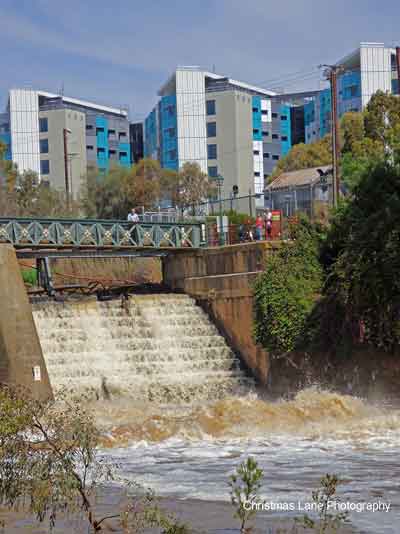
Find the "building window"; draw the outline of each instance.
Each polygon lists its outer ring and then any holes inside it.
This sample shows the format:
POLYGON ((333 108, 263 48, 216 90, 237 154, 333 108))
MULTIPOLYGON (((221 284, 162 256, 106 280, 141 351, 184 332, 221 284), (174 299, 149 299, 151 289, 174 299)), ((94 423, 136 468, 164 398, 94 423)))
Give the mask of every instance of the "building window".
POLYGON ((279 135, 277 134, 272 134, 272 139, 279 139, 279 135))
POLYGON ((269 135, 269 132, 267 131, 263 131, 262 134, 265 138, 266 137, 269 135))
POLYGON ((40 166, 41 174, 44 175, 48 175, 50 172, 50 164, 49 160, 41 160, 40 162, 40 166))
POLYGON ((258 150, 253 150, 253 155, 259 155, 260 153, 260 151, 258 150))
POLYGON ((119 160, 121 161, 126 159, 128 155, 126 151, 120 151, 119 154, 119 160))
POLYGON ((167 113, 171 116, 173 116, 175 112, 175 106, 173 105, 168 105, 166 108, 167 113))
POLYGON ((113 129, 109 129, 111 130, 108 130, 108 137, 115 137, 116 133, 117 132, 113 129))
POLYGON ((127 137, 127 136, 126 132, 119 132, 119 140, 124 139, 127 137))
POLYGON ((216 166, 209 166, 208 169, 208 176, 212 178, 216 178, 218 175, 218 167, 216 166))
POLYGON ((259 171, 255 171, 254 174, 255 177, 259 177, 260 176, 260 172, 259 171))
POLYGON ((264 179, 267 179, 269 176, 269 174, 264 174, 264 179))
POLYGON ((216 135, 216 122, 208 122, 207 125, 207 137, 215 137, 216 135))
POLYGON ((270 158, 270 153, 264 153, 263 156, 263 158, 268 158, 266 159, 270 158))
POLYGON ((97 154, 98 158, 104 158, 105 156, 105 149, 103 148, 97 148, 97 154))
POLYGON ((91 124, 86 124, 86 130, 93 130, 93 125, 91 124))
POLYGON ((287 115, 281 115, 281 121, 287 121, 287 115))
POLYGON ((273 119, 277 119, 278 118, 278 114, 274 112, 273 114, 272 112, 272 117, 273 119))
POLYGON ((116 154, 116 150, 110 149, 109 152, 109 156, 114 156, 116 154))
POLYGON ((102 127, 97 127, 96 130, 96 134, 103 133, 104 133, 104 128, 102 127))
POLYGON ((278 155, 273 155, 272 158, 274 160, 279 160, 280 158, 280 156, 278 155))
POLYGON ((39 130, 41 133, 48 132, 48 119, 46 118, 39 118, 39 130))
POLYGON ((176 132, 175 128, 170 128, 169 127, 168 132, 170 138, 174 138, 176 136, 176 132))
POLYGON ((349 88, 350 90, 350 96, 352 97, 356 97, 357 95, 357 87, 358 86, 354 85, 349 88))
POLYGON ((169 160, 176 160, 177 158, 177 152, 174 148, 172 151, 171 149, 168 153, 169 160))
POLYGON ((215 144, 209 144, 211 145, 207 145, 207 155, 208 159, 217 159, 217 145, 215 144))
POLYGON ((258 113, 259 111, 260 110, 256 107, 253 107, 252 110, 253 113, 258 113))
POLYGON ((43 154, 48 153, 49 151, 49 146, 48 139, 40 139, 39 144, 40 142, 40 153, 43 154))
POLYGON ((281 140, 284 141, 288 141, 288 137, 286 136, 281 136, 281 140))
POLYGON ((93 145, 87 145, 86 148, 88 150, 93 150, 94 146, 93 148, 93 145))
POLYGON ((262 110, 261 113, 262 115, 267 116, 268 114, 268 110, 262 110))
POLYGON ((258 136, 259 134, 259 129, 253 129, 253 135, 258 136))
POLYGON ((209 115, 215 115, 216 113, 216 111, 215 100, 207 100, 206 103, 206 114, 209 115))

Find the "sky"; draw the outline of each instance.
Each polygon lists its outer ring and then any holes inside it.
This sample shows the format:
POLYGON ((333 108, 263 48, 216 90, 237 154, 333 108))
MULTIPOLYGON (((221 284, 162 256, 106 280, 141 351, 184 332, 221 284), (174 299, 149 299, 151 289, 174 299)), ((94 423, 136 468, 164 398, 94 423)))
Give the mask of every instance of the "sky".
POLYGON ((400 45, 400 33, 396 24, 400 19, 400 3, 396 0, 140 0, 0 0, 0 111, 6 106, 8 88, 27 87, 57 92, 63 88, 65 95, 108 105, 128 107, 133 120, 142 120, 157 101, 157 91, 178 65, 195 65, 240 80, 274 90, 316 89, 325 82, 317 65, 335 62, 356 48, 362 41, 383 42, 389 46, 400 45))

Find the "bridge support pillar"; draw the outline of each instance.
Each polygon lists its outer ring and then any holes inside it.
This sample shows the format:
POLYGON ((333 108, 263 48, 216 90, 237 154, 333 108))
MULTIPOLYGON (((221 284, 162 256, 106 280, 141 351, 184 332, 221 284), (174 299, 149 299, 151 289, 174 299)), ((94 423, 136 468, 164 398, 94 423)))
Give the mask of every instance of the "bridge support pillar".
POLYGON ((48 257, 43 258, 39 258, 36 260, 38 281, 41 286, 45 289, 47 293, 50 297, 54 296, 55 291, 52 278, 51 267, 50 262, 48 257))
POLYGON ((0 384, 24 387, 34 397, 40 399, 47 399, 52 397, 52 391, 38 336, 32 314, 31 307, 21 274, 15 251, 12 245, 0 244, 0 378, 0 384))

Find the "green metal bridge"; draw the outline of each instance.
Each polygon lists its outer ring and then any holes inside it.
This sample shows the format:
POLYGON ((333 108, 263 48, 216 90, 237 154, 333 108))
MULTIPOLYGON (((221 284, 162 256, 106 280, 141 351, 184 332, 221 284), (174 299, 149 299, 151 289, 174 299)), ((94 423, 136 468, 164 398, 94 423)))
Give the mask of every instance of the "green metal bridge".
POLYGON ((101 251, 112 252, 118 251, 118 255, 129 254, 130 251, 144 253, 140 255, 153 255, 157 251, 178 249, 197 248, 204 245, 204 230, 201 223, 187 223, 183 222, 167 223, 132 222, 112 220, 27 218, 0 218, 0 243, 10 243, 19 251, 26 250, 39 252, 44 250, 57 252, 61 255, 71 255, 82 252, 93 253, 101 251))

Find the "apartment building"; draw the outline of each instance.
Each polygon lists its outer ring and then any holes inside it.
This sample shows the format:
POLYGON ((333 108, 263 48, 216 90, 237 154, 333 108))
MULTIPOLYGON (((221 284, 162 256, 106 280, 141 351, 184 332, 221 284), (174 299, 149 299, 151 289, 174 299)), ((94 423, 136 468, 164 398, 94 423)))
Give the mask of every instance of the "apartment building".
MULTIPOLYGON (((229 199, 233 194, 234 186, 238 191, 238 197, 252 195, 252 212, 264 206, 264 183, 281 157, 289 151, 292 145, 292 122, 291 104, 286 103, 273 92, 229 77, 205 71, 195 67, 179 67, 160 89, 158 103, 146 118, 144 126, 144 152, 147 157, 158 159, 164 168, 179 169, 186 161, 197 162, 202 170, 212 178, 223 177, 222 197, 229 199)), ((249 199, 235 201, 235 206, 241 211, 249 211, 249 199)))
MULTIPOLYGON (((366 43, 361 43, 358 48, 347 55, 335 64, 341 67, 338 76, 338 112, 340 116, 349 111, 360 112, 366 107, 372 95, 379 90, 396 95, 400 94, 399 88, 400 68, 400 49, 386 46, 382 43, 366 43)), ((329 88, 320 91, 305 103, 304 111, 305 129, 305 141, 310 143, 322 138, 331 131, 331 92, 329 88)))
POLYGON ((11 89, 9 93, 7 111, 0 115, 0 138, 8 145, 8 158, 15 162, 21 172, 31 170, 37 173, 40 179, 61 190, 65 190, 68 184, 69 191, 74 196, 78 195, 88 169, 92 168, 101 173, 106 173, 112 165, 131 166, 131 152, 127 111, 47 92, 27 89, 11 89))

